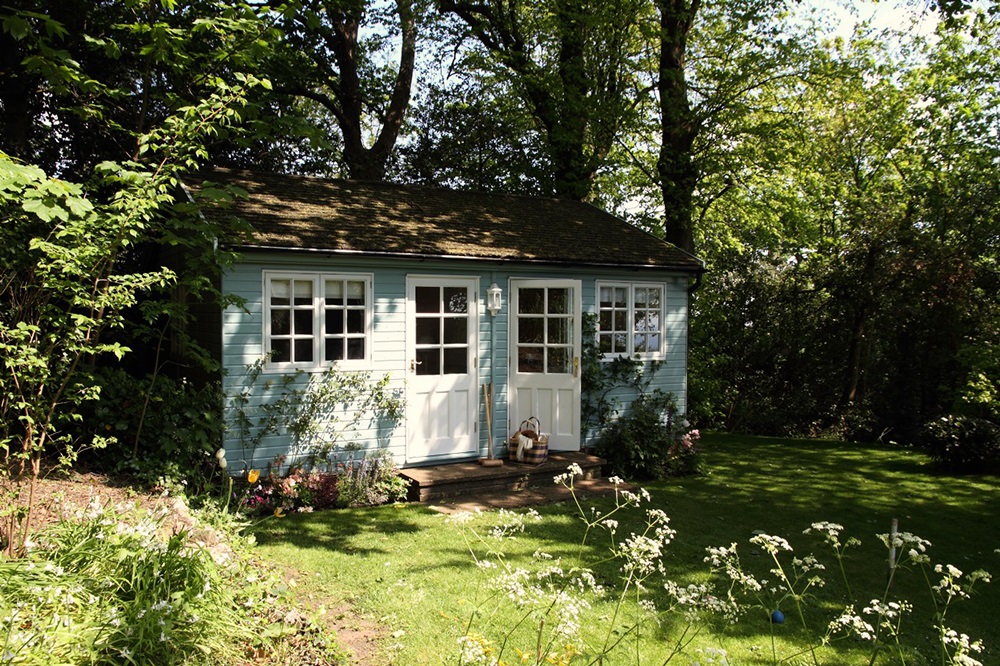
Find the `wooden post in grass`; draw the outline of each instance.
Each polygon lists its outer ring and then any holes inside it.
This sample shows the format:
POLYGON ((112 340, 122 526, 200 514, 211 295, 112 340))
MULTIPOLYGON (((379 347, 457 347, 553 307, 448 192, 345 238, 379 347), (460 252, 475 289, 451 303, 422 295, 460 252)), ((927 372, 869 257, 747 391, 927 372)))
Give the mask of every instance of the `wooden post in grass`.
POLYGON ((888 579, 889 588, 891 589, 897 559, 895 543, 898 532, 898 518, 892 518, 889 539, 888 579))

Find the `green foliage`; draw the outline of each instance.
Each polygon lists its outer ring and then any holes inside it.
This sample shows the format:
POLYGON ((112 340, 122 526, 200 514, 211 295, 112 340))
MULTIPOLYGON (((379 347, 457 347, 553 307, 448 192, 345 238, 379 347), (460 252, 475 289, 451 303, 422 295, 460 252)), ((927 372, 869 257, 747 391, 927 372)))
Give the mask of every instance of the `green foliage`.
POLYGON ((224 663, 237 657, 240 644, 254 635, 238 605, 243 598, 240 569, 220 570, 206 551, 192 546, 185 532, 161 537, 162 516, 147 516, 129 523, 126 516, 92 506, 85 516, 61 522, 35 538, 34 548, 25 559, 0 562, 0 636, 4 637, 5 654, 12 655, 16 663, 224 663))
POLYGON ((338 492, 337 505, 343 507, 371 506, 404 500, 408 490, 408 483, 400 476, 392 454, 383 448, 372 452, 363 454, 360 460, 350 462, 338 476, 337 487, 338 492))
POLYGON ((988 420, 960 415, 946 415, 928 422, 924 424, 917 441, 926 449, 937 464, 948 470, 962 472, 980 473, 1000 470, 1000 426, 988 420))
POLYGON ((996 90, 987 83, 1000 65, 997 17, 979 16, 941 31, 933 42, 898 34, 878 34, 863 26, 853 38, 821 44, 810 57, 810 81, 778 80, 763 93, 782 100, 783 117, 795 121, 773 132, 750 135, 739 149, 755 160, 731 177, 728 193, 706 210, 702 242, 711 271, 697 298, 692 325, 691 404, 700 425, 765 434, 790 434, 912 441, 920 424, 936 415, 952 412, 991 417, 995 392, 991 382, 999 318, 994 296, 998 283, 997 187, 998 160, 996 90))
POLYGON ((148 487, 161 483, 166 479, 187 484, 189 493, 196 494, 207 485, 214 471, 216 460, 212 456, 221 441, 225 426, 221 413, 223 401, 221 391, 216 384, 199 385, 183 380, 178 381, 162 375, 136 378, 118 367, 99 370, 95 377, 101 389, 101 400, 86 404, 83 413, 86 424, 92 431, 113 438, 113 443, 89 458, 101 469, 128 477, 134 483, 148 487))
POLYGON ((132 505, 110 508, 93 504, 85 510, 77 510, 33 537, 28 554, 20 560, 0 560, 0 636, 5 662, 24 664, 246 664, 248 652, 266 653, 276 662, 316 659, 318 663, 345 663, 345 658, 328 633, 301 611, 290 612, 291 594, 277 572, 249 553, 252 541, 234 536, 242 526, 220 514, 201 511, 196 519, 175 499, 172 511, 149 512, 132 505), (177 528, 178 521, 192 530, 177 528))
POLYGON ((620 395, 615 395, 620 389, 627 395, 645 393, 656 373, 663 365, 663 361, 644 362, 621 355, 609 360, 605 360, 598 343, 597 332, 597 315, 590 313, 583 313, 582 320, 581 379, 581 418, 583 430, 601 429, 613 420, 623 407, 620 395))
POLYGON ((614 473, 630 478, 652 479, 670 475, 694 474, 698 471, 698 449, 694 442, 698 437, 697 431, 687 432, 687 422, 678 417, 676 397, 659 389, 648 391, 656 372, 664 365, 662 361, 645 362, 620 356, 605 361, 597 343, 595 314, 584 313, 583 330, 593 332, 583 336, 581 360, 581 415, 584 431, 597 430, 595 453, 606 459, 614 473))
POLYGON ((761 625, 769 626, 770 650, 756 646, 758 663, 842 663, 834 644, 849 638, 860 643, 870 665, 886 654, 894 664, 921 659, 912 625, 932 628, 936 654, 942 664, 981 664, 973 657, 984 651, 983 643, 953 629, 950 611, 992 578, 980 569, 967 574, 950 564, 934 564, 928 554, 930 542, 905 531, 876 535, 885 547, 873 566, 880 569, 887 551, 892 566, 887 581, 859 592, 866 605, 857 610, 844 565, 848 551, 862 545, 854 536, 841 541, 844 526, 826 521, 812 523, 803 533, 819 535, 833 555, 850 596, 829 604, 819 598, 830 559, 809 554, 799 557, 785 538, 758 531, 748 540, 757 562, 741 560, 738 543, 707 547, 705 561, 712 570, 709 578, 685 586, 668 577, 669 547, 678 535, 665 511, 646 506, 641 518, 634 517, 652 497, 618 489, 614 505, 606 513, 595 506, 586 511, 573 489, 573 479, 581 471, 573 467, 555 479, 573 492, 573 524, 580 533, 577 558, 585 560, 568 568, 546 550, 518 556, 506 550, 544 518, 533 510, 524 514, 502 511, 496 516, 457 515, 450 520, 460 525, 468 550, 483 579, 482 592, 459 641, 458 661, 461 666, 500 664, 513 651, 525 664, 569 664, 581 657, 587 663, 671 663, 675 658, 729 664, 728 652, 720 646, 719 633, 746 630, 759 637, 761 625), (925 584, 935 611, 930 621, 913 613, 915 604, 894 589, 895 579, 909 573, 925 584), (586 634, 586 614, 602 602, 611 607, 586 634), (793 633, 778 631, 784 620, 783 608, 796 626, 793 633), (695 641, 704 628, 716 634, 707 644, 695 641), (634 529, 627 538, 617 536, 625 523, 634 529), (652 632, 657 640, 643 643, 641 636, 652 632), (608 562, 615 574, 604 578, 608 562), (664 625, 674 630, 665 636, 664 625))
POLYGON ((338 506, 339 496, 339 480, 340 474, 327 471, 308 470, 297 464, 283 474, 272 470, 266 477, 255 483, 249 483, 242 498, 237 494, 241 509, 254 513, 267 513, 275 511, 326 509, 338 506))
MULTIPOLYGON (((724 646, 730 664, 772 663, 772 644, 783 664, 802 664, 807 641, 815 641, 853 598, 857 615, 886 589, 887 549, 872 533, 889 531, 892 517, 899 517, 900 531, 910 530, 931 541, 934 562, 955 563, 969 576, 977 568, 997 572, 1000 524, 980 517, 992 515, 997 487, 994 478, 944 476, 929 468, 927 456, 895 447, 840 442, 707 434, 702 439, 704 473, 643 484, 653 498, 646 508, 665 508, 677 534, 662 556, 667 577, 684 589, 709 583, 706 548, 736 543, 745 572, 770 581, 760 605, 783 597, 775 588, 774 562, 751 539, 756 531, 785 536, 795 551, 782 554, 782 564, 814 554, 828 569, 810 573, 824 577, 824 587, 811 586, 804 601, 811 633, 801 632, 790 596, 781 604, 787 622, 772 626, 767 612, 746 596, 747 612, 739 621, 701 624, 685 658, 678 655, 669 664, 707 663, 708 654, 696 651, 724 646), (841 534, 842 544, 855 535, 863 541, 842 556, 850 591, 845 587, 836 554, 816 534, 801 533, 820 519, 854 527, 841 534)), ((531 572, 524 586, 543 587, 562 570, 565 581, 587 566, 608 590, 620 580, 622 560, 608 560, 609 524, 588 534, 588 547, 580 548, 585 524, 593 519, 592 506, 607 519, 615 500, 578 495, 584 516, 575 512, 572 501, 538 506, 539 523, 521 513, 526 529, 494 540, 492 527, 514 523, 493 510, 473 515, 468 524, 444 520, 439 512, 418 504, 294 515, 261 523, 255 530, 260 553, 286 566, 317 573, 315 594, 354 601, 362 612, 384 620, 394 660, 402 664, 456 662, 459 638, 468 632, 483 635, 496 649, 499 640, 528 609, 545 612, 526 594, 520 608, 488 586, 499 569, 476 566, 471 557, 459 558, 462 530, 475 530, 486 538, 476 557, 490 548, 502 549, 511 567, 531 572), (536 559, 535 552, 552 554, 553 560, 536 559)), ((616 634, 630 647, 604 660, 607 665, 663 664, 661 656, 689 625, 684 616, 662 615, 659 622, 638 613, 636 597, 625 601, 620 618, 613 620, 616 594, 583 595, 593 608, 582 611, 580 632, 592 647, 614 621, 619 628, 639 617, 646 622, 638 632, 616 634)), ((940 663, 935 608, 921 569, 906 564, 895 574, 892 601, 905 599, 914 604, 903 625, 911 663, 940 663)), ((948 626, 983 641, 985 652, 971 657, 992 665, 1000 636, 995 617, 1000 607, 1000 585, 979 583, 971 600, 955 600, 947 615, 948 626)), ((868 664, 873 643, 842 635, 820 652, 820 664, 868 664)), ((617 514, 617 543, 643 531, 643 515, 635 511, 617 514)), ((670 605, 659 579, 651 579, 643 591, 661 610, 670 605)), ((714 578, 717 602, 726 601, 724 571, 714 578)), ((512 644, 532 657, 535 641, 523 640, 526 631, 512 644)), ((529 617, 524 623, 535 637, 539 626, 529 617)), ((932 586, 945 577, 928 569, 932 586)), ((517 653, 506 652, 505 662, 518 661, 517 653)), ((875 664, 892 662, 881 652, 875 664)))
POLYGON ((284 466, 284 459, 276 460, 268 474, 262 477, 257 470, 251 470, 244 481, 237 483, 232 498, 239 512, 255 515, 289 511, 308 512, 321 509, 372 506, 405 500, 409 484, 400 476, 394 458, 388 450, 380 449, 375 451, 352 450, 347 453, 347 460, 338 462, 333 469, 308 469, 300 464, 293 465, 283 473, 279 472, 284 466))
MULTIPOLYGON (((61 20, 48 15, 3 8, 4 48, 15 46, 22 71, 4 75, 28 86, 0 86, 3 95, 28 96, 38 106, 2 99, 4 131, 3 146, 73 178, 59 179, 0 150, 0 337, 0 448, 4 455, 2 472, 38 478, 44 462, 72 466, 81 446, 104 447, 105 433, 79 441, 81 411, 99 396, 100 386, 91 376, 95 364, 120 362, 130 348, 124 340, 133 328, 181 312, 175 307, 141 302, 152 294, 167 300, 174 287, 204 296, 209 276, 181 277, 147 254, 150 244, 200 250, 213 258, 204 265, 220 265, 212 249, 223 229, 196 225, 197 210, 174 207, 182 175, 197 169, 208 156, 208 146, 221 135, 233 132, 250 107, 250 90, 269 87, 268 81, 231 69, 228 78, 198 71, 187 89, 188 99, 167 92, 153 115, 152 68, 182 68, 218 58, 231 63, 229 52, 239 32, 260 28, 248 7, 221 7, 216 17, 175 27, 158 22, 155 13, 138 17, 127 7, 114 5, 128 16, 105 22, 91 15, 92 26, 113 31, 136 59, 146 60, 145 74, 132 78, 116 67, 90 72, 84 52, 103 62, 116 62, 122 55, 111 35, 89 35, 66 29, 61 20), (122 123, 117 101, 131 96, 137 84, 142 98, 140 119, 122 123), (201 46, 211 55, 205 59, 189 57, 201 46), (92 138, 115 145, 113 150, 90 143, 92 138)), ((74 8, 60 19, 79 21, 84 13, 74 8)), ((30 506, 21 537, 25 539, 30 527, 30 506)), ((178 20, 170 3, 161 7, 178 20)))
POLYGON ((607 460, 614 474, 631 479, 657 479, 669 476, 692 474, 699 472, 699 451, 695 442, 699 436, 698 431, 689 431, 687 424, 678 416, 675 397, 658 389, 650 393, 642 394, 632 402, 628 411, 606 425, 598 438, 594 452, 607 460))

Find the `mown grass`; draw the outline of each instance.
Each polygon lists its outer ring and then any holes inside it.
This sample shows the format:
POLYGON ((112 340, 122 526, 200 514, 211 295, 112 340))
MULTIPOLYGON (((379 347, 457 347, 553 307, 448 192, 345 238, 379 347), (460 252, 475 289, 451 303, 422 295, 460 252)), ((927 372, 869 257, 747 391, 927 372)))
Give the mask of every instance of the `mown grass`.
MULTIPOLYGON (((703 438, 704 474, 648 484, 653 506, 666 510, 677 533, 664 558, 669 578, 681 583, 706 581, 705 547, 739 543, 744 565, 764 577, 771 564, 767 556, 747 542, 755 531, 786 537, 799 557, 814 552, 829 568, 821 573, 828 584, 807 601, 808 632, 800 628, 789 603, 782 607, 789 619, 783 626, 769 623, 766 608, 752 611, 736 624, 705 629, 691 648, 710 646, 726 648, 732 663, 772 663, 777 655, 788 663, 814 663, 810 655, 795 656, 851 601, 830 552, 819 538, 801 533, 815 521, 832 521, 845 525, 844 537, 857 536, 863 544, 849 551, 845 565, 858 609, 883 593, 887 572, 886 549, 874 535, 888 532, 895 517, 901 529, 930 540, 932 561, 952 564, 966 572, 981 568, 1000 574, 1000 486, 996 477, 938 475, 920 453, 894 448, 829 441, 773 439, 715 435, 703 438)), ((486 577, 473 564, 460 530, 431 508, 415 505, 394 506, 296 515, 263 523, 256 531, 262 555, 302 571, 298 591, 335 604, 346 601, 388 626, 387 656, 399 664, 456 663, 457 643, 477 602, 487 596, 486 577)), ((539 548, 567 562, 594 563, 606 555, 606 542, 597 538, 580 551, 581 522, 568 504, 539 507, 544 519, 509 544, 509 558, 528 557, 539 548)), ((907 664, 939 663, 927 580, 916 570, 899 572, 891 597, 911 600, 916 606, 904 622, 904 643, 909 647, 907 664)), ((947 625, 984 641, 987 651, 976 657, 985 664, 1000 663, 1000 581, 979 587, 973 599, 960 602, 948 612, 947 625)), ((868 663, 869 649, 862 641, 846 640, 817 653, 820 664, 868 663)), ((670 617, 660 628, 647 634, 640 646, 643 665, 665 650, 685 623, 670 617)), ((596 604, 584 621, 589 641, 597 641, 607 627, 612 607, 596 604)), ((499 636, 510 617, 499 616, 477 626, 486 635, 499 636)), ((614 580, 618 565, 604 564, 596 570, 605 581, 614 580)), ((623 522, 619 532, 626 533, 638 525, 623 522)), ((620 663, 636 663, 633 656, 620 655, 620 663)), ((606 509, 606 501, 584 502, 606 509)))

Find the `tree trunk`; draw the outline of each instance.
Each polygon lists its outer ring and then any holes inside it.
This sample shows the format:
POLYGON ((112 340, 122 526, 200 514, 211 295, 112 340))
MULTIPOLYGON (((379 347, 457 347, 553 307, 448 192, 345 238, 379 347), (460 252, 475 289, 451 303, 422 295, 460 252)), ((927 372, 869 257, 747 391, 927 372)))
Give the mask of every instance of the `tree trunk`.
POLYGON ((701 0, 657 0, 660 22, 660 46, 658 87, 661 109, 661 142, 657 165, 657 169, 664 206, 664 228, 666 240, 688 252, 694 252, 693 219, 693 193, 697 184, 698 172, 692 157, 692 150, 699 128, 691 110, 685 74, 687 40, 701 0))

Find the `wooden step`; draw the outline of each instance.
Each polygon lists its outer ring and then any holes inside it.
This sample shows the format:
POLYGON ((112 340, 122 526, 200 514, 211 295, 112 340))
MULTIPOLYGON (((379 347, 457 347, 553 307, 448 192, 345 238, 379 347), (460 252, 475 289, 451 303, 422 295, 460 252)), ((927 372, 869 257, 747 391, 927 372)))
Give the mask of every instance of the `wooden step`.
POLYGON ((495 496, 499 493, 520 493, 532 489, 554 486, 554 477, 567 471, 569 465, 575 463, 581 467, 584 475, 576 480, 599 479, 605 461, 601 458, 580 452, 551 452, 547 461, 539 465, 528 465, 507 460, 500 467, 487 467, 471 461, 404 469, 400 474, 410 482, 408 501, 428 503, 459 498, 474 498, 479 494, 495 496))

